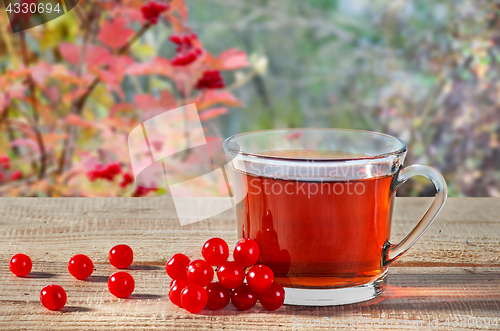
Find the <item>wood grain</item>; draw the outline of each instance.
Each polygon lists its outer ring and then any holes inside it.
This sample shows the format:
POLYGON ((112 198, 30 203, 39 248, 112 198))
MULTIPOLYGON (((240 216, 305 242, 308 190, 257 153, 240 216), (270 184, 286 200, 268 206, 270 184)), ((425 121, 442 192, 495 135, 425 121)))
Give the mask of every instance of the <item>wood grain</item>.
MULTIPOLYGON (((267 311, 258 305, 249 311, 241 313, 231 306, 219 311, 204 310, 198 314, 190 314, 170 303, 168 299, 169 279, 164 270, 165 261, 176 252, 185 252, 191 257, 200 257, 200 246, 207 239, 216 235, 234 243, 236 235, 233 211, 229 211, 208 220, 182 227, 178 223, 171 199, 161 198, 2 198, 0 204, 0 330, 148 330, 152 329, 191 330, 218 329, 253 330, 326 329, 335 323, 352 322, 348 327, 361 330, 386 329, 410 329, 403 324, 396 327, 395 323, 424 323, 424 330, 429 320, 439 319, 439 329, 452 329, 443 324, 446 319, 479 317, 500 318, 500 200, 493 198, 451 198, 436 221, 413 249, 391 267, 388 278, 389 286, 384 296, 371 303, 322 308, 286 306, 274 312, 267 311), (109 294, 106 280, 115 270, 107 260, 107 253, 112 246, 119 243, 128 243, 134 250, 134 263, 129 271, 136 279, 136 290, 130 298, 118 299, 109 294), (39 303, 39 293, 42 287, 50 283, 57 283, 66 289, 68 296, 67 306, 61 311, 50 312, 39 303), (88 281, 78 281, 70 276, 66 269, 68 258, 77 253, 87 254, 94 261, 96 269, 88 281), (19 278, 10 273, 8 265, 10 257, 19 251, 30 255, 33 261, 33 270, 29 277, 19 278), (393 327, 377 325, 391 321, 393 327)), ((392 242, 402 238, 416 223, 432 200, 425 198, 397 198, 392 227, 392 242)), ((469 325, 463 329, 487 329, 469 325)))

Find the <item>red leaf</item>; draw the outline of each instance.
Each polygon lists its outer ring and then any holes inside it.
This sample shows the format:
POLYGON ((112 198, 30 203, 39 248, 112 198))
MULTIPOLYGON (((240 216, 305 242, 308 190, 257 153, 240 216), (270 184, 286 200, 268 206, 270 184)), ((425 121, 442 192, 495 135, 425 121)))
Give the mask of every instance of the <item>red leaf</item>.
POLYGON ((64 59, 68 62, 72 64, 77 65, 79 61, 80 50, 80 46, 74 45, 76 44, 66 43, 61 43, 59 46, 59 51, 64 59))
POLYGON ((39 85, 44 85, 45 82, 47 78, 50 74, 52 68, 50 64, 46 62, 39 62, 38 64, 30 68, 31 75, 34 81, 39 85))
POLYGON ((168 110, 173 109, 177 107, 177 101, 174 97, 168 90, 164 90, 160 95, 160 101, 163 106, 164 104, 164 107, 170 109, 168 110))
POLYGON ((122 17, 118 17, 112 20, 106 20, 103 24, 101 28, 99 33, 98 38, 102 43, 108 46, 113 49, 117 49, 125 45, 130 38, 134 34, 134 30, 126 27, 127 23, 126 19, 122 17))
POLYGON ((234 95, 227 91, 219 90, 209 90, 211 89, 205 91, 198 96, 195 101, 198 110, 205 109, 216 104, 224 104, 228 106, 241 107, 242 104, 234 95))
POLYGON ((87 121, 83 119, 79 116, 75 114, 69 114, 65 119, 65 123, 73 125, 78 126, 85 128, 92 128, 94 125, 90 122, 87 121))
POLYGON ((109 65, 109 67, 104 70, 98 70, 97 74, 102 80, 102 81, 115 88, 119 86, 124 77, 126 70, 130 65, 134 63, 130 57, 126 56, 116 56, 118 57, 113 57, 109 65))
POLYGON ((142 116, 142 120, 148 119, 154 116, 177 107, 177 102, 168 90, 164 90, 161 94, 159 100, 158 100, 149 94, 141 94, 134 96, 134 101, 136 105, 140 108, 145 111, 142 116))
POLYGON ((20 138, 13 140, 11 143, 11 147, 15 147, 13 146, 20 147, 29 147, 35 151, 35 152, 39 152, 39 147, 37 143, 33 140, 28 138, 20 138))
POLYGON ((218 108, 214 108, 206 110, 201 113, 200 114, 200 120, 202 121, 206 121, 215 118, 224 114, 228 113, 228 108, 222 107, 216 107, 218 108))
MULTIPOLYGON (((100 65, 104 65, 108 64, 112 61, 112 57, 109 51, 105 48, 100 46, 92 45, 87 45, 83 59, 85 64, 90 67, 96 67, 100 65)), ((81 51, 82 46, 69 43, 63 43, 59 46, 59 50, 64 59, 68 62, 74 65, 78 65, 80 61, 81 51)))
POLYGON ((152 62, 146 63, 135 63, 129 66, 127 70, 127 74, 132 75, 153 75, 155 74, 167 77, 171 76, 171 65, 169 60, 161 57, 155 57, 152 62))
POLYGON ((134 103, 140 108, 147 111, 148 110, 154 110, 162 107, 158 100, 153 97, 152 95, 148 94, 139 94, 134 96, 134 103))
POLYGON ((220 70, 234 70, 247 67, 249 64, 246 53, 243 51, 232 48, 223 52, 218 56, 216 60, 218 64, 216 68, 220 70))

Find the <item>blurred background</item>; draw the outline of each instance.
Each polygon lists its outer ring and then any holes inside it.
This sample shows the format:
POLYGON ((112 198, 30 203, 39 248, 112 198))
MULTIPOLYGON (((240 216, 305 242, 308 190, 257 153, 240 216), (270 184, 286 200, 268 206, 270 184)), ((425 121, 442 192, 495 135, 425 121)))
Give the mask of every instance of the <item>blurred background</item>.
MULTIPOLYGON (((137 187, 132 181, 126 136, 133 128, 154 115, 191 102, 196 103, 207 136, 218 140, 239 132, 263 129, 295 127, 323 127, 346 128, 384 132, 407 141, 409 151, 405 164, 422 163, 436 167, 447 179, 450 196, 500 196, 500 5, 484 0, 423 1, 393 0, 314 0, 308 1, 268 0, 242 1, 227 0, 121 1, 82 1, 68 13, 43 25, 16 33, 11 32, 7 15, 1 14, 2 38, 0 44, 0 196, 127 196, 162 195, 167 192, 137 187)), ((424 179, 413 179, 398 191, 399 196, 433 196, 433 187, 424 179)))

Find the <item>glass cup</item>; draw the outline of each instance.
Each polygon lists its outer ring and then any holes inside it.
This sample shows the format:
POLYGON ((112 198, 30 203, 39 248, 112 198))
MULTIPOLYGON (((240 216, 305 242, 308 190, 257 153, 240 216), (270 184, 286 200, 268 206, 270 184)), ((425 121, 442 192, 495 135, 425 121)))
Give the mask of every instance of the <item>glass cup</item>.
POLYGON ((384 292, 388 265, 398 258, 416 242, 434 220, 444 204, 447 196, 447 188, 443 177, 433 168, 423 165, 402 166, 408 146, 401 140, 385 134, 373 132, 335 129, 279 129, 238 134, 227 139, 223 146, 228 159, 233 195, 237 203, 236 208, 238 237, 243 238, 252 238, 258 243, 260 250, 259 262, 268 266, 273 270, 276 281, 285 287, 285 304, 317 306, 348 304, 371 299, 384 292), (413 230, 398 244, 389 243, 395 192, 400 185, 417 174, 426 177, 435 185, 436 194, 432 205, 413 230))

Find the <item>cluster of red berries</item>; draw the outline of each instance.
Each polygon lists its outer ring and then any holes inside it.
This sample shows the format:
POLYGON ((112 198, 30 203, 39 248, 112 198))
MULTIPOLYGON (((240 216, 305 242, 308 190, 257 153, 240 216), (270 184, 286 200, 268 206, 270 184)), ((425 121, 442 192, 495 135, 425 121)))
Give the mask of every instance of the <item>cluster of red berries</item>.
POLYGON ((198 89, 215 89, 224 88, 225 86, 222 75, 221 74, 219 70, 206 70, 196 84, 195 88, 198 89))
POLYGON ((123 188, 127 187, 128 185, 133 183, 134 181, 134 180, 133 176, 129 173, 124 173, 122 180, 120 183, 120 187, 123 188))
POLYGON ((141 9, 144 19, 148 21, 149 23, 155 25, 158 21, 159 17, 161 13, 170 9, 170 5, 167 3, 160 2, 154 1, 149 1, 147 4, 142 6, 141 9))
MULTIPOLYGON (((111 294, 121 298, 129 296, 133 291, 135 287, 135 283, 133 278, 128 272, 120 271, 112 274, 108 279, 108 288, 111 294)), ((57 310, 62 308, 66 304, 67 298, 66 292, 61 286, 54 284, 49 284, 42 289, 40 293, 40 300, 44 307, 50 310, 57 310)), ((68 270, 72 276, 79 280, 83 280, 89 277, 94 271, 94 265, 91 259, 82 253, 72 256, 68 263, 68 270)), ((110 250, 108 255, 110 263, 115 267, 119 269, 123 269, 129 267, 133 261, 133 251, 128 245, 117 245, 110 250)), ((31 272, 32 266, 32 262, 29 256, 20 253, 15 255, 11 258, 9 266, 11 271, 17 276, 22 277, 26 276, 31 272)))
POLYGON ((199 44, 197 36, 195 33, 192 33, 187 35, 172 35, 168 38, 171 42, 177 45, 176 54, 170 63, 175 66, 186 66, 192 63, 202 55, 203 51, 199 44))
MULTIPOLYGON (((110 163, 106 165, 99 164, 91 171, 87 172, 87 176, 92 183, 98 179, 102 179, 110 181, 114 181, 115 177, 122 173, 121 164, 117 162, 115 163, 110 163)), ((119 185, 123 190, 125 188, 134 182, 134 178, 132 174, 125 172, 123 175, 119 185)), ((157 188, 147 188, 138 186, 132 196, 137 197, 145 196, 149 193, 157 190, 157 188)))
POLYGON ((9 170, 10 168, 10 158, 7 156, 0 156, 0 166, 6 170, 9 170))
POLYGON ((283 306, 285 293, 283 287, 274 281, 273 271, 265 265, 255 265, 259 258, 259 247, 254 240, 245 238, 241 239, 236 243, 233 253, 234 261, 227 261, 229 250, 227 243, 222 238, 211 238, 203 245, 202 254, 205 260, 199 259, 191 261, 185 254, 175 254, 166 264, 166 271, 173 280, 170 285, 169 299, 174 304, 192 313, 198 312, 206 307, 212 310, 217 310, 226 307, 230 300, 234 307, 241 311, 251 309, 259 301, 263 307, 269 310, 275 310, 283 306), (213 266, 218 266, 216 270, 218 282, 213 282, 214 274, 213 266), (245 276, 245 270, 250 267, 245 276))
MULTIPOLYGON (((2 168, 5 170, 10 170, 11 167, 10 162, 10 158, 7 156, 0 156, 0 168, 2 168)), ((17 170, 14 170, 10 175, 10 180, 14 181, 19 179, 23 176, 22 175, 21 171, 17 170)), ((1 171, 0 173, 0 180, 1 182, 4 178, 4 175, 1 171)))
POLYGON ((108 165, 98 164, 94 169, 86 173, 89 180, 93 182, 97 179, 105 179, 109 181, 110 181, 114 180, 115 176, 119 175, 122 171, 120 163, 116 162, 117 163, 109 163, 108 165))
POLYGON ((157 188, 148 188, 140 186, 138 186, 135 192, 134 191, 133 197, 139 197, 146 196, 148 193, 157 191, 157 188))

